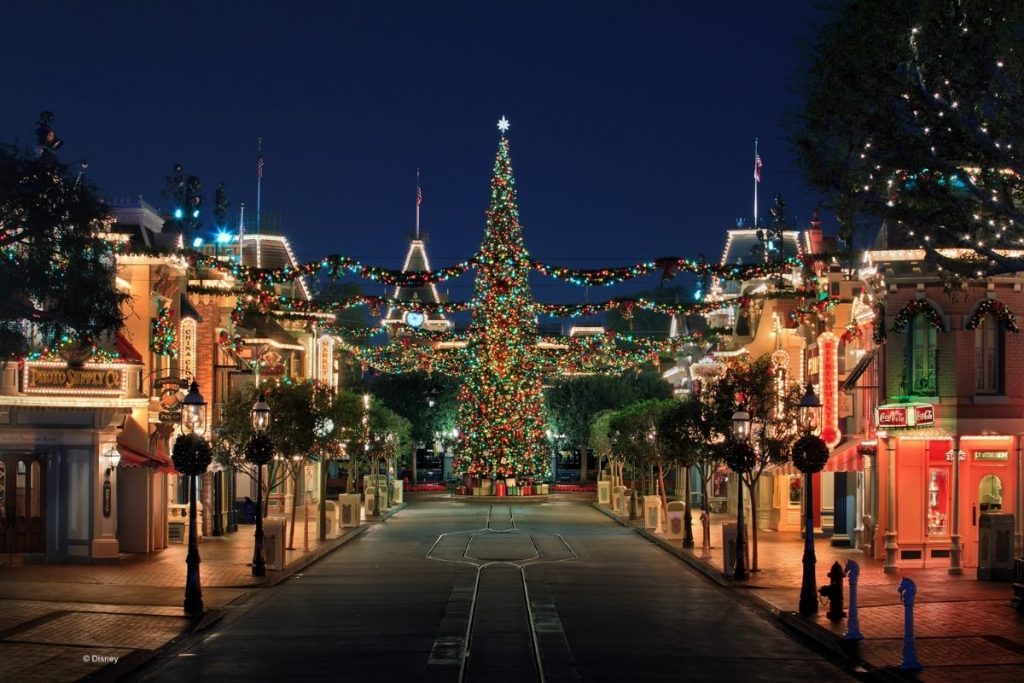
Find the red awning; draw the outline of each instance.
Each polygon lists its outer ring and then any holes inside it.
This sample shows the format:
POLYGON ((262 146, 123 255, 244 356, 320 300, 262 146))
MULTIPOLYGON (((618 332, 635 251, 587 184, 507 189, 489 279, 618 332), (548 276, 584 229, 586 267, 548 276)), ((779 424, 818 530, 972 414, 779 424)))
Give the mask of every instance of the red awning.
POLYGON ((863 457, 857 450, 861 442, 861 438, 851 438, 842 443, 832 451, 823 471, 828 472, 856 472, 863 471, 863 457))
POLYGON ((175 471, 172 462, 161 454, 153 454, 134 449, 121 443, 117 443, 117 447, 121 457, 120 466, 135 467, 153 467, 162 472, 166 472, 170 473, 175 471))
POLYGON ((121 332, 116 332, 114 342, 115 349, 122 359, 129 363, 143 363, 143 359, 141 355, 121 332))

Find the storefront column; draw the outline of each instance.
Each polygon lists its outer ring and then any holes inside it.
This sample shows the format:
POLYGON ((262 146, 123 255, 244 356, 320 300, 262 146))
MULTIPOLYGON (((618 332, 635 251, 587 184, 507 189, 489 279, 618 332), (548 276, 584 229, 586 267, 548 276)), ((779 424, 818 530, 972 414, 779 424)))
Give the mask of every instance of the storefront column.
POLYGON ((896 507, 897 501, 895 476, 896 472, 894 452, 890 449, 888 439, 879 434, 879 447, 885 454, 887 465, 887 493, 886 502, 887 522, 884 547, 885 551, 884 573, 894 573, 898 570, 897 561, 897 553, 898 549, 896 523, 896 507))
POLYGON ((951 575, 959 575, 963 574, 961 559, 960 514, 960 435, 954 435, 952 439, 952 448, 950 452, 952 456, 952 485, 953 489, 951 531, 950 564, 947 572, 951 575))
POLYGON ((863 504, 863 515, 867 520, 863 518, 859 521, 865 529, 865 548, 872 559, 876 558, 876 538, 875 529, 877 528, 879 511, 878 498, 877 450, 878 446, 876 441, 876 447, 873 453, 864 455, 864 486, 866 490, 865 500, 863 504))
POLYGON ((1024 556, 1024 466, 1021 461, 1022 453, 1022 441, 1024 441, 1024 434, 1018 434, 1017 438, 1016 461, 1017 487, 1015 509, 1015 538, 1014 543, 1015 557, 1020 557, 1024 556))

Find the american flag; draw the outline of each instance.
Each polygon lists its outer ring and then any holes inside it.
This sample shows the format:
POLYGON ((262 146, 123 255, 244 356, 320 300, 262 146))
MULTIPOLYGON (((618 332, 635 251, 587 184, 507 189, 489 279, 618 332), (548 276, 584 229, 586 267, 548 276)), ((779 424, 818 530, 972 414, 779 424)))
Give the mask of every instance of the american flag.
POLYGON ((763 165, 761 158, 758 153, 755 157, 755 162, 754 177, 755 181, 759 183, 761 180, 761 169, 763 165))
POLYGON ((416 201, 417 207, 421 206, 422 204, 423 198, 422 191, 419 185, 417 185, 417 194, 416 201))
POLYGON ((262 178, 264 166, 264 160, 261 151, 258 156, 256 166, 256 170, 257 178, 260 179, 262 178))

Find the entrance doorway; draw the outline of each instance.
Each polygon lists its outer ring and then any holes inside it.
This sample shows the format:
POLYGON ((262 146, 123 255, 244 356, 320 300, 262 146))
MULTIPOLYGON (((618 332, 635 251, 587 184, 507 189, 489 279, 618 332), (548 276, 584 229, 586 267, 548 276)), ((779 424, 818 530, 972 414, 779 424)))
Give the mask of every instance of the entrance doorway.
POLYGON ((46 491, 45 482, 46 462, 44 454, 2 454, 0 458, 0 553, 43 553, 45 548, 45 511, 46 491))

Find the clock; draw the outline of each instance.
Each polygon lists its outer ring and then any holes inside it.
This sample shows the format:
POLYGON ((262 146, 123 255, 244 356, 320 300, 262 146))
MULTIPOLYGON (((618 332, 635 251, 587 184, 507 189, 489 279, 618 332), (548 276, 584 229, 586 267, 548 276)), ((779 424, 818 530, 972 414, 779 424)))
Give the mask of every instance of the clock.
POLYGON ((404 320, 407 325, 413 328, 418 328, 422 326, 425 320, 425 316, 422 312, 414 311, 408 311, 405 315, 404 320))

